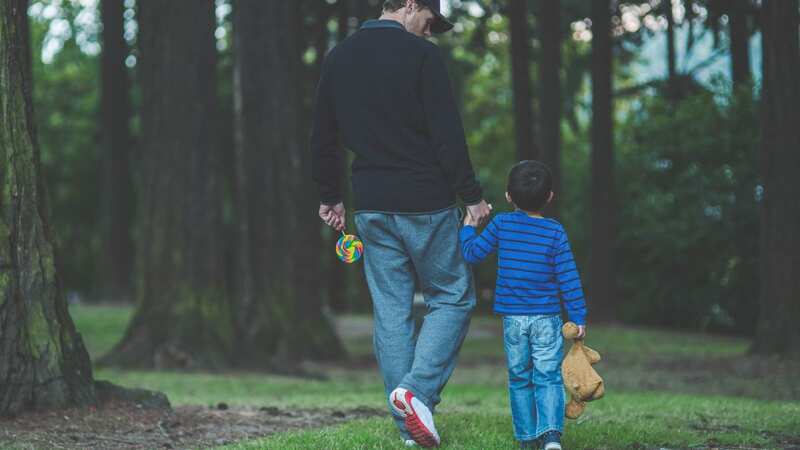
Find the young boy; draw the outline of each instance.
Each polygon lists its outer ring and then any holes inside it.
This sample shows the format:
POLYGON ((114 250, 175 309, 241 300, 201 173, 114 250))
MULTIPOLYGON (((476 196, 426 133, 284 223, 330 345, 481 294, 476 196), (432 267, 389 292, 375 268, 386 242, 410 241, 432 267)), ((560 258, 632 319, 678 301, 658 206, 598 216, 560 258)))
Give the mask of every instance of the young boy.
POLYGON ((463 255, 468 263, 477 264, 497 250, 498 266, 495 295, 494 312, 503 316, 504 341, 509 377, 509 393, 515 437, 523 448, 561 449, 560 438, 563 428, 565 405, 561 367, 563 349, 561 303, 565 305, 570 320, 579 325, 581 338, 585 333, 586 308, 580 279, 565 230, 558 221, 541 216, 541 211, 553 198, 551 173, 547 166, 537 161, 522 161, 511 169, 507 185, 506 199, 515 207, 515 212, 496 215, 479 236, 476 232, 476 222, 467 214, 460 236, 463 255))

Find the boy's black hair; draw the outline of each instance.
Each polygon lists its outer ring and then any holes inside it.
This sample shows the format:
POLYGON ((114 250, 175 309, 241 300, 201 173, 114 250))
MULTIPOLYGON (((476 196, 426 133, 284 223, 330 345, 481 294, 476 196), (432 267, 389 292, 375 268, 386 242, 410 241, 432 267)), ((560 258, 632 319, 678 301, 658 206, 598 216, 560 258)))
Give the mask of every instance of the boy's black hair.
POLYGON ((507 186, 507 190, 512 201, 519 209, 530 212, 540 211, 546 204, 553 185, 552 176, 551 172, 548 166, 538 161, 528 160, 524 160, 513 166, 509 174, 507 186))

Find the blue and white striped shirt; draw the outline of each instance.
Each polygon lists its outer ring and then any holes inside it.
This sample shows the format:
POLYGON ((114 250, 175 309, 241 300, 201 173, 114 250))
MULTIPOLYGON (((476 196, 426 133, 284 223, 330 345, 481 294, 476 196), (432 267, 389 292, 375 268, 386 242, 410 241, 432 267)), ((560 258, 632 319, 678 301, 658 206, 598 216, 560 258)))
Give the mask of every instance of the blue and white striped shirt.
POLYGON ((464 226, 459 233, 464 260, 471 264, 477 264, 496 251, 498 255, 498 265, 495 294, 494 312, 505 315, 540 315, 559 314, 562 300, 565 306, 570 320, 579 325, 584 325, 587 311, 581 281, 565 230, 558 221, 547 218, 534 218, 521 211, 510 213, 497 214, 479 236, 473 226, 464 226))

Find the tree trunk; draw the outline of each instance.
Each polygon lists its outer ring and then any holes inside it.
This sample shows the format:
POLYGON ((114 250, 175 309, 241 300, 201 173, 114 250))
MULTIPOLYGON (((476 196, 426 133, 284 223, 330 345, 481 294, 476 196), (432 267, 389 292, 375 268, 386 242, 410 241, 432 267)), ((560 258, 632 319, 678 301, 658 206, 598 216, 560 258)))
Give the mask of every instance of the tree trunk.
MULTIPOLYGON (((316 185, 310 180, 311 166, 311 153, 308 143, 308 131, 311 127, 311 112, 313 101, 308 101, 308 110, 300 110, 294 116, 298 121, 292 124, 287 121, 281 129, 295 131, 293 142, 289 142, 292 136, 286 135, 287 144, 294 172, 290 180, 294 188, 290 210, 294 212, 294 222, 290 225, 298 237, 291 255, 294 264, 291 281, 295 295, 286 302, 293 308, 294 326, 289 328, 288 339, 290 345, 288 356, 293 360, 307 359, 332 360, 345 355, 345 350, 336 332, 332 318, 328 313, 329 309, 324 300, 321 280, 324 280, 322 261, 324 253, 321 222, 318 216, 319 199, 316 185)), ((304 18, 297 3, 290 3, 287 7, 288 24, 295 24, 295 28, 279 32, 280 35, 288 35, 289 41, 284 47, 286 55, 279 55, 287 64, 289 70, 276 75, 289 75, 273 86, 294 86, 294 98, 287 96, 284 100, 286 104, 303 105, 302 98, 314 99, 316 89, 306 89, 307 84, 297 82, 303 78, 302 50, 306 44, 299 38, 305 34, 299 32, 304 18)), ((323 27, 319 32, 326 33, 328 27, 323 27)), ((326 23, 328 14, 323 12, 326 23)), ((272 96, 279 95, 275 91, 272 96)))
POLYGON ((662 0, 667 23, 666 35, 667 43, 667 59, 668 67, 667 90, 668 93, 671 97, 677 95, 677 77, 676 60, 675 37, 675 23, 673 15, 672 0, 662 0))
POLYGON ((729 24, 731 67, 734 86, 740 86, 749 82, 750 78, 749 39, 750 35, 747 24, 749 0, 730 0, 729 24))
POLYGON ((40 167, 40 157, 33 117, 31 93, 31 65, 27 16, 27 0, 6 0, 0 3, 0 159, 0 206, 3 212, 0 224, 0 288, 2 292, 0 303, 0 415, 12 415, 28 409, 52 408, 93 404, 95 400, 91 363, 84 345, 71 320, 58 276, 48 215, 47 195, 40 167))
POLYGON ((216 62, 214 0, 139 0, 142 97, 142 125, 143 137, 142 162, 141 237, 138 242, 138 308, 123 339, 102 362, 127 367, 176 367, 199 368, 227 366, 234 341, 229 300, 225 282, 224 256, 222 247, 220 163, 215 136, 217 113, 215 66, 216 62))
POLYGON ((592 84, 592 148, 591 165, 592 169, 591 192, 591 281, 590 286, 594 316, 613 316, 615 276, 613 253, 615 238, 614 228, 615 220, 615 203, 613 169, 614 156, 613 149, 612 63, 610 5, 608 0, 592 0, 592 27, 593 33, 591 62, 592 84))
MULTIPOLYGON (((338 259, 333 250, 341 235, 331 228, 324 244, 324 249, 326 257, 326 274, 327 280, 326 287, 328 304, 335 313, 343 313, 349 310, 348 298, 346 294, 347 290, 347 281, 346 267, 338 259)), ((345 40, 349 34, 350 1, 340 0, 337 6, 337 32, 336 39, 338 44, 345 40)), ((331 169, 337 171, 342 180, 346 180, 346 168, 344 162, 345 158, 341 158, 342 166, 331 169)), ((344 182, 342 186, 348 186, 344 182)))
POLYGON ((243 178, 239 185, 247 231, 242 251, 248 254, 248 277, 252 286, 252 297, 238 308, 236 327, 239 331, 237 351, 243 355, 258 353, 263 361, 303 358, 325 358, 341 355, 342 349, 332 325, 323 315, 323 303, 318 289, 321 242, 319 220, 316 216, 317 198, 309 187, 305 141, 300 141, 301 93, 299 83, 302 79, 299 56, 297 4, 287 2, 271 4, 257 0, 241 0, 235 9, 237 127, 239 166, 243 178))
POLYGON ((800 50, 798 46, 798 0, 765 0, 763 4, 763 85, 762 98, 763 106, 760 158, 763 198, 761 202, 761 285, 760 299, 761 307, 754 349, 758 353, 783 353, 800 355, 800 243, 800 203, 797 199, 800 186, 797 170, 800 166, 800 135, 797 131, 800 115, 797 106, 800 102, 800 50))
POLYGON ((561 178, 561 135, 560 131, 561 113, 561 84, 560 79, 561 57, 561 9, 560 0, 548 0, 540 3, 540 16, 537 22, 540 32, 540 39, 542 50, 542 56, 539 64, 540 76, 540 108, 539 112, 541 126, 542 156, 544 161, 551 169, 553 176, 553 189, 557 194, 552 202, 548 207, 548 212, 550 216, 558 217, 558 197, 563 196, 561 178))
POLYGON ((535 122, 530 71, 530 45, 527 0, 510 0, 508 11, 511 40, 512 81, 516 154, 517 160, 529 160, 541 158, 535 140, 535 122))
POLYGON ((134 245, 131 234, 133 218, 134 200, 130 160, 131 140, 129 125, 131 110, 129 97, 130 83, 125 65, 128 49, 123 37, 123 22, 124 4, 118 0, 103 0, 101 5, 103 49, 101 65, 102 95, 101 104, 101 121, 105 164, 103 177, 104 189, 103 221, 104 237, 103 253, 99 281, 99 293, 103 300, 128 300, 131 296, 134 255, 134 245))

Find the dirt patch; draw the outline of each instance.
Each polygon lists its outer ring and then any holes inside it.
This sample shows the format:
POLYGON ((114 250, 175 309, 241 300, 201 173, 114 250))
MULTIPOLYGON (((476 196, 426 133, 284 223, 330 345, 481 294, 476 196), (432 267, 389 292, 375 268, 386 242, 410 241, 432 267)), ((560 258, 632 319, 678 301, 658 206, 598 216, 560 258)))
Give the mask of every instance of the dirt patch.
POLYGON ((99 409, 73 409, 41 413, 29 413, 10 419, 0 419, 0 447, 18 449, 160 449, 208 448, 232 443, 238 441, 266 436, 279 432, 334 425, 357 419, 386 415, 384 411, 371 408, 345 409, 341 410, 285 409, 274 407, 249 408, 229 407, 223 403, 212 408, 197 406, 180 406, 173 409, 150 409, 133 406, 129 403, 110 403, 99 409))

